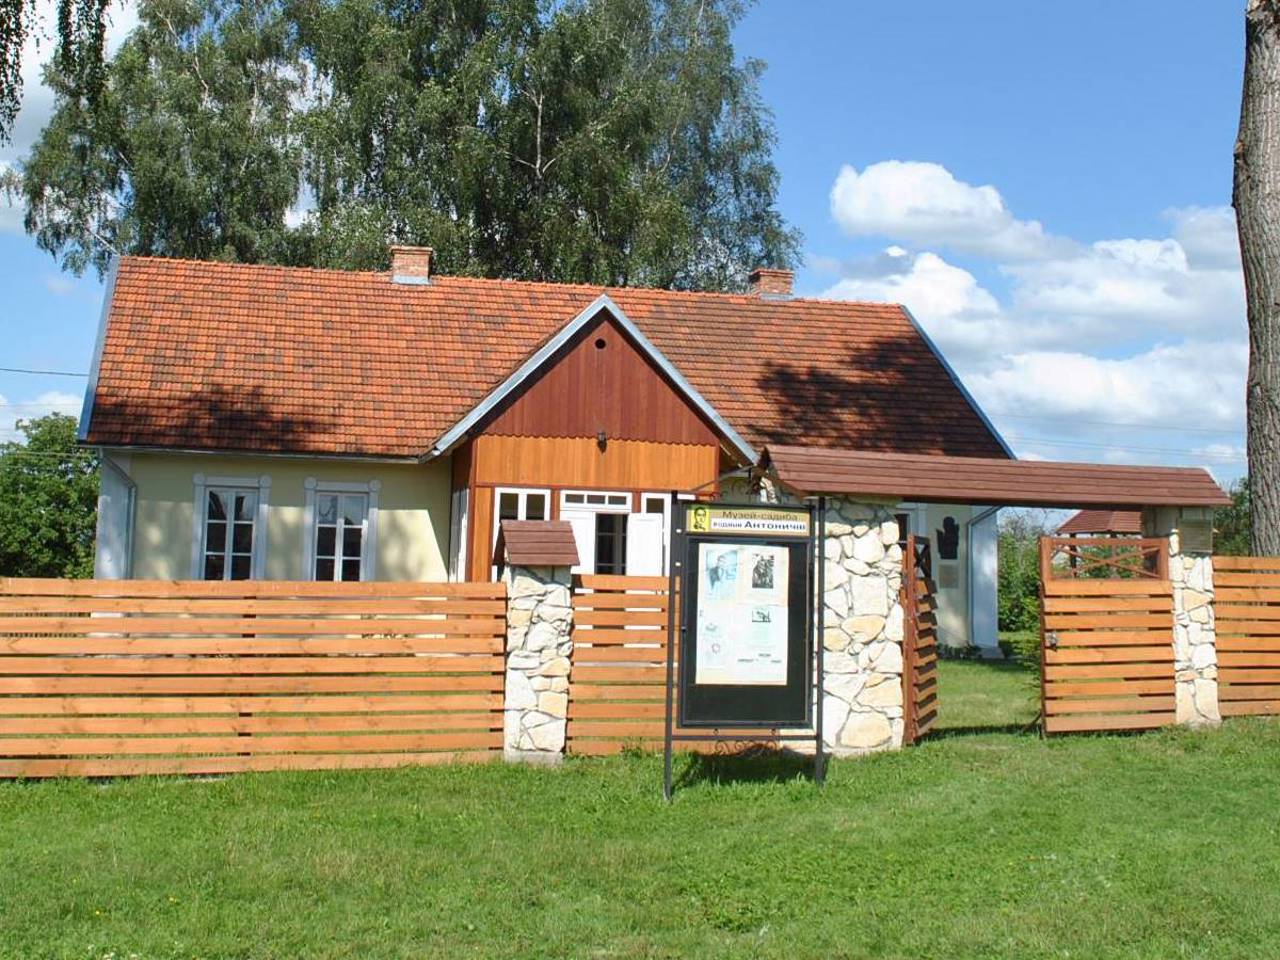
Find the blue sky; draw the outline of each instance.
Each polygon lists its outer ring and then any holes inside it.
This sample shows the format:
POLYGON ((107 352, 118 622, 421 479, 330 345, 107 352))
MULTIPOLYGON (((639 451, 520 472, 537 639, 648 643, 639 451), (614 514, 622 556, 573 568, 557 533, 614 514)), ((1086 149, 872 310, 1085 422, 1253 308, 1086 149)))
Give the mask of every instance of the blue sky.
MULTIPOLYGON (((1204 464, 1225 480, 1242 473, 1244 313, 1230 206, 1232 144, 1237 120, 1242 53, 1242 3, 1175 0, 1160 5, 1079 0, 1067 7, 989 0, 969 4, 763 0, 749 14, 736 35, 739 54, 767 61, 761 91, 777 117, 782 212, 805 233, 806 262, 796 281, 801 294, 904 301, 948 355, 1019 455, 1063 459, 1204 464)), ((101 302, 97 278, 69 279, 16 228, 14 214, 0 209, 0 279, 6 294, 0 313, 0 365, 87 371, 101 302)), ((0 373, 0 437, 17 416, 39 412, 46 403, 72 409, 79 381, 0 373)), ((0 149, 0 162, 14 162, 37 130, 49 100, 34 86, 13 147, 0 149)))

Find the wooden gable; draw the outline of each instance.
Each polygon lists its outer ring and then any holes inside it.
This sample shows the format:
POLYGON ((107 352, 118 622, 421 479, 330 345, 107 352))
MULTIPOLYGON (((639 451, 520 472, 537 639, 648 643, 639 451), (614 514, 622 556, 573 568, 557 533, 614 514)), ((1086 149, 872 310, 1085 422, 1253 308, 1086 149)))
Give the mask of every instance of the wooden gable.
POLYGON ((629 440, 684 444, 718 445, 718 437, 705 418, 632 341, 612 318, 607 317, 587 326, 547 363, 537 377, 491 417, 478 433, 502 436, 596 438, 602 430, 608 440, 629 440))

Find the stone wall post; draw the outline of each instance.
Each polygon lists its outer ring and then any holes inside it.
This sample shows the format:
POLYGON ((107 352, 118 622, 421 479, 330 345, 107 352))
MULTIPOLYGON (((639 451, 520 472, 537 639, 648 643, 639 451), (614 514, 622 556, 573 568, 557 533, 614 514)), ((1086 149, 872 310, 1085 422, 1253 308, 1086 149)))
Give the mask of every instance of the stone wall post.
POLYGON ((1184 551, 1178 529, 1184 519, 1212 521, 1212 511, 1205 508, 1156 508, 1144 511, 1144 533, 1148 536, 1167 536, 1169 540, 1169 574, 1173 590, 1173 641, 1175 661, 1176 723, 1194 727, 1218 724, 1221 720, 1218 701, 1218 678, 1212 554, 1184 551))
POLYGON ((904 733, 903 692, 902 688, 904 624, 900 595, 902 563, 898 524, 888 507, 829 499, 824 543, 825 585, 824 679, 821 704, 825 746, 833 755, 848 756, 901 747, 904 733))
POLYGON ((571 578, 569 567, 527 567, 507 565, 502 575, 508 589, 504 721, 504 757, 516 761, 554 763, 560 760, 565 749, 572 631, 571 578))

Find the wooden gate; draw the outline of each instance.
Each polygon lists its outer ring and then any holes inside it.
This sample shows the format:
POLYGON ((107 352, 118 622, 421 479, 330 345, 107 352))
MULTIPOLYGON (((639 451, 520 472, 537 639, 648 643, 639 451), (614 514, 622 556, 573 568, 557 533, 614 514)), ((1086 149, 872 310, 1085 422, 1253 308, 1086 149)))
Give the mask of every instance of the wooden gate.
POLYGON ((1216 556, 1214 560, 1216 635, 1220 711, 1223 716, 1280 714, 1280 558, 1216 556))
POLYGON ((498 756, 502 746, 505 618, 505 587, 501 584, 81 581, 0 578, 0 777, 86 776, 378 767, 498 756))
POLYGON ((1043 538, 1040 544, 1042 627, 1042 712, 1044 733, 1149 729, 1175 723, 1175 699, 1172 586, 1167 575, 1168 541, 1163 538, 1043 538))
MULTIPOLYGON (((607 575, 583 575, 574 579, 574 625, 566 751, 578 754, 609 754, 631 747, 647 750, 662 750, 664 737, 669 603, 667 578, 607 575)), ((675 732, 719 735, 721 739, 702 743, 681 742, 680 748, 701 752, 727 752, 757 744, 776 731, 719 729, 679 730, 675 732)))
POLYGON ((911 745, 928 733, 935 723, 938 715, 936 589, 932 576, 929 539, 909 535, 903 557, 903 573, 900 593, 904 616, 903 668, 904 744, 911 745))

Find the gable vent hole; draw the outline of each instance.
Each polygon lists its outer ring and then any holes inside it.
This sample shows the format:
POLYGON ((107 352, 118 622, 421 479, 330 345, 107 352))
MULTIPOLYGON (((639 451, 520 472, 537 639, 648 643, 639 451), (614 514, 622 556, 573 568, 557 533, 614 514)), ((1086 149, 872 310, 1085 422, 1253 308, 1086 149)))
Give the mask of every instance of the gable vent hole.
POLYGON ((594 345, 596 349, 601 350, 605 349, 606 345, 607 345, 606 340, 602 338, 595 339, 594 345))

